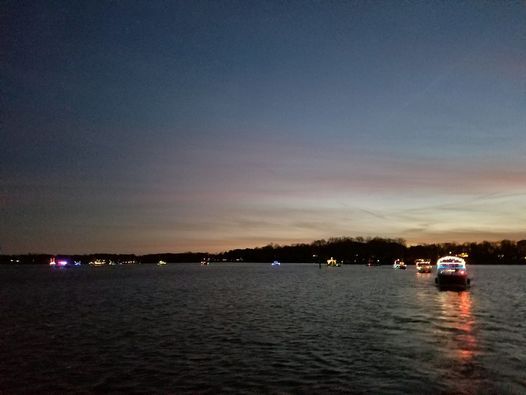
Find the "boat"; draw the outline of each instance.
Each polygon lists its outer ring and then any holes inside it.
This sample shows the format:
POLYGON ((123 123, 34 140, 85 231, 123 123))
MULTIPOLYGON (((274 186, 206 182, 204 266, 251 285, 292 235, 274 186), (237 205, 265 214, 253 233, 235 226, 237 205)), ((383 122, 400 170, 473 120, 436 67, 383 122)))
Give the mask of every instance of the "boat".
POLYGON ((280 262, 276 260, 274 261, 273 261, 271 265, 274 266, 280 266, 280 262))
POLYGON ((432 268, 431 261, 432 260, 419 258, 415 260, 415 265, 418 273, 432 273, 432 268))
POLYGON ((367 264, 368 267, 376 266, 380 266, 381 264, 379 259, 373 258, 369 258, 367 264))
POLYGON ((340 263, 336 262, 338 261, 336 260, 332 257, 331 258, 327 260, 327 266, 334 267, 339 267, 341 266, 340 263))
POLYGON ((160 266, 161 265, 166 265, 167 263, 165 261, 161 260, 156 264, 160 266))
POLYGON ((407 267, 404 261, 400 259, 396 259, 393 264, 393 268, 395 269, 406 270, 407 268, 407 267))
POLYGON ((106 265, 106 261, 103 259, 95 259, 94 261, 90 261, 89 264, 90 265, 97 267, 97 266, 101 266, 106 265))
POLYGON ((446 289, 455 290, 465 290, 470 287, 470 281, 466 267, 466 263, 463 258, 455 256, 445 256, 437 260, 437 276, 435 280, 436 285, 441 289, 446 290, 446 289))
POLYGON ((210 261, 210 258, 203 258, 201 261, 201 265, 205 265, 203 266, 209 265, 210 261))
POLYGON ((49 265, 53 267, 64 267, 69 265, 69 264, 68 260, 64 259, 60 259, 55 257, 51 257, 50 260, 49 265))

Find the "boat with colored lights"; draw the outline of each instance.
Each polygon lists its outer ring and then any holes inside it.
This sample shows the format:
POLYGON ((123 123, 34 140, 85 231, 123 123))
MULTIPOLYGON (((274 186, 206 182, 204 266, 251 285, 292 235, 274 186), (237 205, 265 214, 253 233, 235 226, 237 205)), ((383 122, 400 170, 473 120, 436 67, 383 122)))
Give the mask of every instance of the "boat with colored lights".
POLYGON ((338 261, 336 260, 332 257, 331 258, 327 260, 327 266, 332 267, 339 267, 341 266, 340 263, 336 262, 338 261))
POLYGON ((69 264, 68 260, 64 259, 58 259, 55 257, 51 257, 50 259, 49 266, 54 267, 64 267, 68 265, 69 264))
POLYGON ((435 280, 436 285, 441 289, 460 290, 465 290, 470 287, 470 279, 469 279, 465 261, 463 258, 455 256, 445 256, 437 260, 437 276, 435 280))
POLYGON ((432 271, 431 259, 425 259, 419 258, 415 260, 415 265, 418 273, 431 273, 432 271))
POLYGON ((393 268, 395 269, 406 270, 407 268, 407 267, 404 261, 400 259, 396 259, 393 264, 393 268))

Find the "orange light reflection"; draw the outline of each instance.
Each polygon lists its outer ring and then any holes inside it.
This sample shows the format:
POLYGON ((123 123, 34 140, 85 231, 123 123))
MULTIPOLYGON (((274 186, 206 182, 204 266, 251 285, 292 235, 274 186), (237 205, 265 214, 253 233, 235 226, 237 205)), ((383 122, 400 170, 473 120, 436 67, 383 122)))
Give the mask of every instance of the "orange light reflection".
POLYGON ((464 364, 469 363, 473 358, 477 349, 477 339, 474 333, 474 328, 475 320, 472 311, 473 300, 470 292, 460 292, 456 293, 450 292, 443 292, 440 296, 443 317, 448 323, 451 330, 450 337, 450 350, 454 352, 458 361, 464 364))

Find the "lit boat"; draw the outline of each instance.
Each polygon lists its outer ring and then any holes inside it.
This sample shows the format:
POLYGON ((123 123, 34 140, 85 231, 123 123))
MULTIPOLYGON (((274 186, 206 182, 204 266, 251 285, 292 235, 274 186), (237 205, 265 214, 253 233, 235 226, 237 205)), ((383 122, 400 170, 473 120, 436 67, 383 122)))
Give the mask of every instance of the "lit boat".
POLYGON ((201 265, 209 265, 210 261, 210 258, 203 258, 201 261, 201 265))
POLYGON ((432 269, 431 260, 427 259, 422 259, 420 258, 415 260, 415 265, 418 273, 431 273, 432 269))
POLYGON ((98 259, 93 260, 95 261, 91 261, 90 260, 89 265, 96 266, 102 266, 106 264, 106 261, 104 260, 98 259))
POLYGON ((165 261, 161 260, 156 264, 159 265, 166 265, 167 263, 165 261))
POLYGON ((331 258, 327 260, 327 266, 334 267, 339 267, 340 265, 332 256, 331 258))
POLYGON ((68 261, 65 259, 56 259, 55 257, 51 257, 50 260, 49 265, 53 267, 64 267, 68 265, 68 261))
POLYGON ((272 266, 280 266, 280 262, 276 260, 272 262, 272 266))
POLYGON ((465 260, 462 258, 454 256, 446 256, 441 258, 437 262, 437 277, 435 278, 435 282, 440 289, 465 290, 470 286, 470 280, 468 277, 465 260))
POLYGON ((406 270, 407 268, 407 267, 404 261, 400 259, 396 259, 393 264, 393 268, 396 269, 406 270))

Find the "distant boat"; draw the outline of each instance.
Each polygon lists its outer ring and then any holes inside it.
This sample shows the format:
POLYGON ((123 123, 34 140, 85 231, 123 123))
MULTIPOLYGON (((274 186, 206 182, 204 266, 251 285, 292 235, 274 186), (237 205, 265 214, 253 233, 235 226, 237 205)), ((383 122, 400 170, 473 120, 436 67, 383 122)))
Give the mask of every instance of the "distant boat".
POLYGON ((88 265, 97 266, 95 267, 100 266, 106 265, 106 261, 101 259, 95 259, 94 261, 90 261, 88 265))
POLYGON ((454 256, 447 256, 440 258, 437 262, 437 277, 435 278, 435 282, 439 288, 444 290, 448 289, 453 290, 466 290, 470 285, 470 278, 469 280, 465 260, 462 258, 454 256))
POLYGON ((418 273, 431 273, 432 271, 431 259, 424 259, 420 258, 415 260, 415 265, 418 273))
POLYGON ((207 266, 207 264, 208 266, 210 262, 210 258, 203 258, 201 261, 201 265, 207 266))
POLYGON ((280 266, 280 262, 276 260, 274 261, 273 261, 271 265, 274 266, 280 266))
POLYGON ((332 257, 331 258, 327 260, 327 266, 332 267, 339 267, 341 266, 340 263, 336 262, 338 261, 336 260, 332 257))
POLYGON ((381 264, 379 259, 371 258, 369 258, 368 261, 367 266, 371 267, 374 266, 380 266, 381 264))
POLYGON ((396 269, 406 270, 407 268, 407 267, 404 261, 400 259, 396 259, 393 264, 393 268, 396 269))
POLYGON ((70 263, 65 259, 58 259, 58 261, 55 257, 51 257, 50 260, 49 265, 53 267, 64 267, 68 265, 70 263))
POLYGON ((160 266, 161 265, 166 265, 167 263, 165 261, 161 260, 156 264, 160 266))

